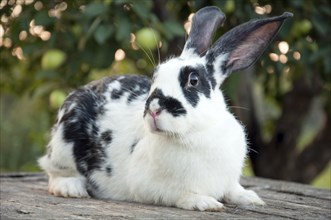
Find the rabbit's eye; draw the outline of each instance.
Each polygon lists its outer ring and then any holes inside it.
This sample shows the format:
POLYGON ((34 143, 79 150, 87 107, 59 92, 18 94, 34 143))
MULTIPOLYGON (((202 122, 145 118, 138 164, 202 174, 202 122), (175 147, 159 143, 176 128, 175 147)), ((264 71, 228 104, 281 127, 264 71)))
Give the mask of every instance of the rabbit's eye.
POLYGON ((199 77, 197 73, 195 72, 191 72, 188 79, 188 83, 187 83, 189 87, 196 87, 198 85, 199 81, 199 77))

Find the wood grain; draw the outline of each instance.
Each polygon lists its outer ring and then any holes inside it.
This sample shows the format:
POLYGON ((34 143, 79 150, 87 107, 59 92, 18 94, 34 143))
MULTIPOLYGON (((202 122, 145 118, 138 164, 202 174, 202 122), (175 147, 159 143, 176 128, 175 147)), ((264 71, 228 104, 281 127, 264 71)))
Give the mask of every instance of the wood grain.
POLYGON ((1 182, 0 187, 1 220, 8 219, 191 219, 271 219, 331 219, 331 191, 324 189, 317 189, 307 185, 259 178, 243 178, 241 182, 247 188, 254 189, 263 199, 268 204, 263 207, 238 207, 233 205, 225 204, 226 208, 223 212, 210 212, 188 211, 170 207, 164 207, 127 202, 111 201, 91 199, 79 199, 56 197, 49 195, 47 191, 47 177, 43 174, 2 174, 0 177, 1 182))

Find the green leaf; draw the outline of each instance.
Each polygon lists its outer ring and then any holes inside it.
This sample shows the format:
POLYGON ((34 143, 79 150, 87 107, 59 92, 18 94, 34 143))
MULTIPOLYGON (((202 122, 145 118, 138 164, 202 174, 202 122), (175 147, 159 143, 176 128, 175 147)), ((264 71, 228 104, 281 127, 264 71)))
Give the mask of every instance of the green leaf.
POLYGON ((37 79, 53 79, 57 77, 58 73, 56 71, 52 70, 42 70, 38 72, 37 71, 36 78, 37 79))
POLYGON ((39 11, 35 17, 35 24, 38 25, 44 26, 48 26, 54 23, 55 22, 55 18, 53 18, 49 17, 48 12, 46 11, 40 11, 40 13, 39 11))
POLYGON ((84 14, 89 17, 95 17, 104 13, 108 10, 107 6, 102 3, 91 3, 87 5, 85 9, 84 14))
POLYGON ((183 26, 179 23, 173 22, 166 22, 163 24, 164 26, 167 30, 168 31, 173 35, 176 36, 183 36, 185 33, 183 26))
POLYGON ((142 18, 142 19, 146 19, 150 17, 150 10, 149 10, 151 5, 148 3, 152 3, 152 1, 135 1, 132 8, 134 12, 136 12, 138 16, 142 18))
POLYGON ((27 56, 33 56, 35 53, 40 51, 40 45, 36 44, 27 44, 22 46, 23 52, 24 55, 27 56))
POLYGON ((109 25, 100 25, 97 29, 94 35, 95 39, 98 43, 102 45, 103 44, 104 44, 109 37, 110 37, 113 32, 113 30, 111 26, 109 25))
POLYGON ((319 59, 323 59, 327 57, 331 54, 331 47, 327 47, 327 46, 318 50, 314 53, 310 55, 309 60, 309 62, 314 63, 318 61, 319 59))
POLYGON ((116 29, 117 29, 116 36, 116 40, 120 42, 127 41, 129 41, 130 37, 131 29, 131 25, 129 21, 126 17, 121 17, 119 21, 118 19, 118 23, 116 29))
POLYGON ((110 45, 108 44, 104 44, 104 45, 96 47, 95 45, 92 45, 84 50, 80 55, 83 61, 88 64, 91 68, 96 68, 100 69, 107 68, 111 65, 114 59, 115 50, 119 47, 115 44, 110 45))
POLYGON ((23 30, 27 30, 25 31, 29 30, 29 20, 25 18, 20 18, 20 16, 18 20, 19 22, 20 28, 23 30))
POLYGON ((129 0, 116 0, 112 2, 114 3, 112 4, 117 5, 121 5, 129 3, 131 3, 131 1, 129 0))

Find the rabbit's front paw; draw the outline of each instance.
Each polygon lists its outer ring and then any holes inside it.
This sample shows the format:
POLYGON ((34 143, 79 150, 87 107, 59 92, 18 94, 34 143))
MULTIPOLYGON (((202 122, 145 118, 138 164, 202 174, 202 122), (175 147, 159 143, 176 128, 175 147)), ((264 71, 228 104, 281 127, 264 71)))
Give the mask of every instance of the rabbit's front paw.
POLYGON ((213 197, 201 195, 191 194, 183 196, 181 199, 180 198, 176 204, 177 207, 184 209, 190 210, 209 211, 222 211, 225 209, 224 208, 223 204, 219 202, 215 199, 213 197))
POLYGON ((55 195, 55 196, 70 197, 74 197, 78 198, 83 197, 88 197, 88 193, 87 193, 85 185, 85 181, 83 178, 79 177, 57 177, 55 178, 51 178, 49 182, 49 193, 55 195))
POLYGON ((243 186, 239 186, 235 189, 237 190, 234 190, 225 197, 225 201, 231 203, 243 206, 256 205, 262 206, 266 204, 265 203, 255 192, 251 190, 247 190, 242 187, 243 186))

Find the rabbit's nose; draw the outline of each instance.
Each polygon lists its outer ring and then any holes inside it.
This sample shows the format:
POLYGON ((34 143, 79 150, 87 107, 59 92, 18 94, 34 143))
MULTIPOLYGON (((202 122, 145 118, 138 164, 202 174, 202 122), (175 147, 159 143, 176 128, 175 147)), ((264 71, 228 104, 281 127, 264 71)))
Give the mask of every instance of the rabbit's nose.
POLYGON ((160 108, 153 110, 149 110, 149 113, 152 117, 154 119, 161 113, 162 109, 160 108))
POLYGON ((154 98, 156 99, 153 99, 150 103, 148 107, 148 112, 154 119, 161 113, 162 109, 162 108, 159 103, 159 99, 158 98, 154 98))

